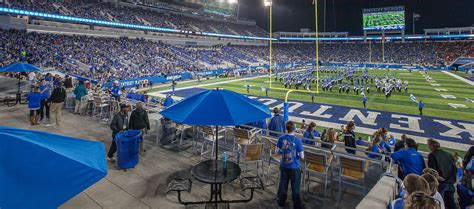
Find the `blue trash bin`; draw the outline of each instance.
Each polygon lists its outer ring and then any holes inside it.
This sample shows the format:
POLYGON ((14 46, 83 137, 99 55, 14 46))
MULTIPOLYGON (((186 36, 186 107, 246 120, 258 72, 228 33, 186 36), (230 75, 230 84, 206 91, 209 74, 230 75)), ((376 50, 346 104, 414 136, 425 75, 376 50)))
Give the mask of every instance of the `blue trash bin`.
POLYGON ((142 136, 141 131, 137 130, 127 130, 117 134, 114 140, 115 140, 117 147, 117 165, 119 169, 125 169, 134 168, 138 164, 139 152, 139 146, 141 139, 142 141, 142 136))

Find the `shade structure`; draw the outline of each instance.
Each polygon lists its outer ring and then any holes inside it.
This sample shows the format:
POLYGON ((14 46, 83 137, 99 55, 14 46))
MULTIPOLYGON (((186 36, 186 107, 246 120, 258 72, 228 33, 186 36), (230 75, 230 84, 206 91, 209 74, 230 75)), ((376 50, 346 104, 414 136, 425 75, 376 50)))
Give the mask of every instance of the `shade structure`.
POLYGON ((26 130, 8 127, 0 126, 0 208, 40 208, 45 209, 56 208, 65 202, 106 176, 107 174, 103 143, 90 141, 52 134, 44 132, 26 130))
POLYGON ((233 126, 240 125, 261 120, 267 118, 272 117, 269 108, 265 105, 257 101, 235 92, 227 90, 220 90, 210 90, 199 93, 173 105, 161 112, 163 116, 181 124, 200 125, 233 126))
POLYGON ((24 72, 32 72, 42 70, 38 67, 27 63, 15 63, 0 69, 0 73, 13 72, 19 73, 24 72))

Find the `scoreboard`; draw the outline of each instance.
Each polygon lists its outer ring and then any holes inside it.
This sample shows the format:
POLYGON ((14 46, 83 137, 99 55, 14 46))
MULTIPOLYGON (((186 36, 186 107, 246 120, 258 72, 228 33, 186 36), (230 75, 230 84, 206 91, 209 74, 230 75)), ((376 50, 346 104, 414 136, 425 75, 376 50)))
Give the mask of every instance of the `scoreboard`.
POLYGON ((363 10, 363 30, 405 30, 405 12, 403 6, 397 6, 399 7, 394 7, 372 8, 363 10))

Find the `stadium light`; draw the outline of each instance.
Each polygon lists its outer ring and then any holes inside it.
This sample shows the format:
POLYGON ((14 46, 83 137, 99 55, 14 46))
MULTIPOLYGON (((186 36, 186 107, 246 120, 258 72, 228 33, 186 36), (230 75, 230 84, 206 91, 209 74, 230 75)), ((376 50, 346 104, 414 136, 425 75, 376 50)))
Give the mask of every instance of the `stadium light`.
POLYGON ((271 6, 272 2, 271 0, 264 0, 264 6, 267 7, 271 6))
POLYGON ((228 0, 228 3, 231 4, 237 4, 238 2, 238 0, 228 0))

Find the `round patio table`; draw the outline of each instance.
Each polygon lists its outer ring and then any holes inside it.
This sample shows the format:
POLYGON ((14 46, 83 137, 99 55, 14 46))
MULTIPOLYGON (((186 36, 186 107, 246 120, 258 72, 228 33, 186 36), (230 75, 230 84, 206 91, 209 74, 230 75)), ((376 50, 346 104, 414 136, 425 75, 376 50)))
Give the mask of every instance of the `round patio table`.
POLYGON ((222 199, 222 184, 231 182, 239 177, 241 173, 241 170, 238 164, 227 160, 227 168, 224 168, 223 161, 221 160, 216 161, 214 160, 208 160, 200 163, 194 166, 191 171, 192 176, 199 181, 204 183, 211 184, 210 198, 207 203, 212 204, 216 204, 220 203, 229 202, 222 199))

